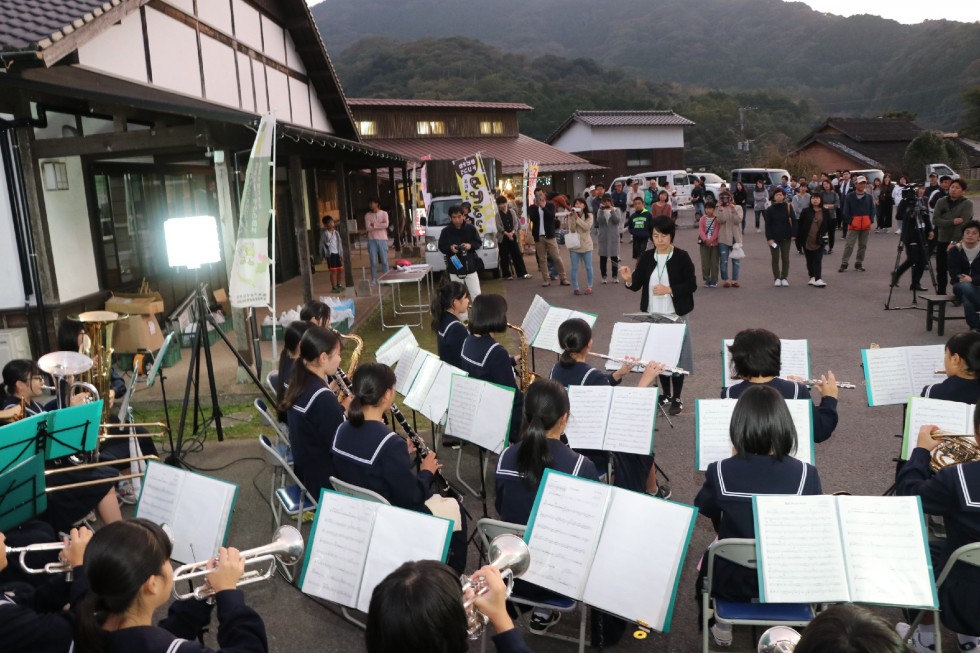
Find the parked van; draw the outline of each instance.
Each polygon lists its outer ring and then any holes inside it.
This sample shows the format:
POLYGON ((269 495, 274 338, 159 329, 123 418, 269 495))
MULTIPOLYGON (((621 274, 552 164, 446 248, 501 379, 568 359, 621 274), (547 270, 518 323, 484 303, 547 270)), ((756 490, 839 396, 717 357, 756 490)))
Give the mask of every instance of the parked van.
POLYGON ((862 170, 851 170, 850 172, 852 180, 859 176, 864 176, 869 184, 869 187, 873 186, 875 179, 883 179, 885 173, 880 169, 866 169, 862 170))
MULTIPOLYGON (((432 272, 440 272, 445 270, 445 257, 438 249, 438 241, 443 229, 450 225, 449 207, 462 203, 462 197, 458 195, 433 197, 427 209, 424 220, 425 246, 425 262, 432 267, 432 272)), ((485 269, 491 272, 494 278, 498 278, 500 274, 499 265, 499 252, 497 248, 496 233, 489 232, 483 235, 481 246, 476 252, 483 262, 485 269)))
POLYGON ((779 185, 783 176, 790 177, 790 173, 784 169, 752 168, 740 168, 731 170, 730 181, 730 189, 734 189, 737 182, 741 182, 747 193, 747 208, 754 208, 754 202, 752 190, 758 179, 762 179, 767 189, 772 186, 779 185))

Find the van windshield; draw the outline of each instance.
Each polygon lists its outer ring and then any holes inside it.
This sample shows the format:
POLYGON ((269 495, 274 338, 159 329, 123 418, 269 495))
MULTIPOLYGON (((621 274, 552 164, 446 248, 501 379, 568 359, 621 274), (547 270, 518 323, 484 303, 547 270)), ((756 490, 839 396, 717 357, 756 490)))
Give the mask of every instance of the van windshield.
POLYGON ((442 226, 450 225, 449 209, 452 205, 459 202, 441 201, 433 201, 430 206, 426 224, 431 227, 442 226))

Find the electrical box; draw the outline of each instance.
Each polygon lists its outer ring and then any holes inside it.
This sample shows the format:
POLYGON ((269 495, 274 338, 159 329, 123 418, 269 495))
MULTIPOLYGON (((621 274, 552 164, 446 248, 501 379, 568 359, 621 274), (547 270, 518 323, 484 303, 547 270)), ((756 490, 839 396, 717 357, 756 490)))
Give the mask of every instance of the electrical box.
POLYGON ((32 359, 27 328, 15 328, 13 329, 0 329, 0 369, 12 360, 19 359, 32 359))

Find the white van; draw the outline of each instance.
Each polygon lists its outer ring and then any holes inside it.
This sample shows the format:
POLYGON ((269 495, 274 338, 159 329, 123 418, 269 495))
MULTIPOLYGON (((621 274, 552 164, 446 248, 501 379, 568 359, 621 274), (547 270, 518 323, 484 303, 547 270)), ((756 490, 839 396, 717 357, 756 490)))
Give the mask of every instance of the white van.
MULTIPOLYGON (((462 204, 461 195, 436 197, 432 198, 425 217, 425 262, 432 267, 432 272, 440 272, 445 270, 445 257, 438 249, 438 241, 443 229, 450 225, 449 210, 451 206, 462 204)), ((500 274, 499 265, 499 252, 497 248, 496 233, 489 232, 483 235, 481 246, 476 252, 483 262, 485 269, 491 272, 494 278, 498 278, 500 274)))

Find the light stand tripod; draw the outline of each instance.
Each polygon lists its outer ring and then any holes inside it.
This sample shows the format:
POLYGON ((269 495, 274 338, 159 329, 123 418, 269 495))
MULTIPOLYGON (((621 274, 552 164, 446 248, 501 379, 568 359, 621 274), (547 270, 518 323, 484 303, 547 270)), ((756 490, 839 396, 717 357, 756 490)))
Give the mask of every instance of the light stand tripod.
POLYGON ((916 267, 924 265, 928 269, 933 288, 937 288, 937 281, 934 269, 931 262, 931 254, 929 248, 929 241, 926 234, 929 227, 928 214, 923 215, 924 210, 916 200, 913 210, 905 216, 897 250, 895 263, 890 278, 890 289, 884 306, 885 310, 925 309, 917 304, 919 281, 915 277, 916 267), (899 271, 902 266, 901 259, 905 243, 905 229, 914 230, 917 242, 909 244, 909 247, 918 246, 921 260, 918 264, 911 264, 913 278, 912 289, 912 301, 910 306, 891 306, 893 292, 897 286, 899 276, 904 270, 899 271))

